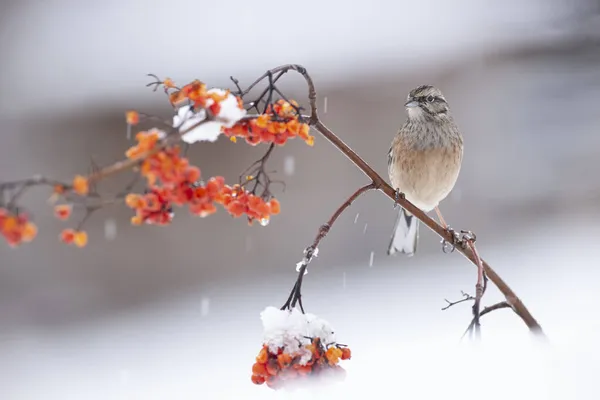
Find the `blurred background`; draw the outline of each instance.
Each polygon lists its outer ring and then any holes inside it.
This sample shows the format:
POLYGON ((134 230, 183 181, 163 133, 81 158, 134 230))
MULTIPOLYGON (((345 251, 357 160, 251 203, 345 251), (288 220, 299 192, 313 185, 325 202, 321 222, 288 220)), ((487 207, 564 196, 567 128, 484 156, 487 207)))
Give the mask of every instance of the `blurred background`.
MULTIPOLYGON (((450 103, 465 138, 465 159, 456 189, 440 206, 451 227, 476 231, 479 251, 523 300, 550 337, 551 350, 536 347, 521 321, 506 309, 483 318, 483 341, 479 347, 456 346, 469 321, 470 308, 466 303, 441 312, 445 298, 459 300, 461 290, 473 292, 476 269, 458 254, 443 254, 437 237, 422 227, 418 254, 414 258, 387 257, 385 253, 396 213, 390 201, 377 192, 362 196, 340 219, 323 242, 304 282, 304 306, 335 326, 339 341, 352 347, 346 382, 310 393, 318 399, 369 395, 384 398, 462 398, 476 389, 490 398, 599 398, 591 373, 600 361, 597 339, 600 330, 598 282, 600 191, 600 3, 595 0, 416 1, 328 2, 310 0, 288 3, 177 1, 1 1, 0 9, 0 182, 42 174, 65 181, 89 168, 91 157, 102 166, 121 159, 128 145, 123 111, 133 108, 169 119, 171 110, 165 96, 145 87, 150 72, 182 84, 196 78, 215 86, 230 86, 230 74, 246 85, 268 69, 284 63, 303 63, 316 82, 321 119, 386 178, 386 154, 392 137, 406 117, 402 105, 410 88, 426 83, 440 87, 450 103)), ((251 366, 262 340, 260 313, 266 306, 283 304, 295 280, 295 266, 321 226, 344 199, 366 181, 363 175, 318 134, 313 149, 296 140, 276 150, 268 165, 288 186, 277 194, 283 210, 267 227, 251 226, 222 212, 202 220, 179 210, 170 228, 129 226, 130 210, 120 206, 101 210, 86 223, 91 243, 83 250, 59 244, 58 234, 66 225, 53 217, 46 189, 34 189, 22 200, 40 229, 37 240, 14 250, 0 243, 0 399, 167 399, 305 398, 306 392, 275 392, 250 382, 251 366)), ((191 147, 189 157, 207 176, 222 175, 231 182, 267 149, 221 140, 191 147)), ((304 102, 307 93, 301 78, 290 73, 280 86, 289 96, 304 102)), ((132 176, 125 173, 101 185, 104 193, 116 193, 132 176)), ((484 298, 485 306, 503 299, 493 287, 484 298)))

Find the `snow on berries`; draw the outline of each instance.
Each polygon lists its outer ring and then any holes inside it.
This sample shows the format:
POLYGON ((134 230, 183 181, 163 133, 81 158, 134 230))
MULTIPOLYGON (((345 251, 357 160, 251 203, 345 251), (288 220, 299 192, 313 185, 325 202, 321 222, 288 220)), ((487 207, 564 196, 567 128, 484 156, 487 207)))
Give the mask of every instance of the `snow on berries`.
POLYGON ((345 378, 345 371, 339 364, 340 360, 347 360, 351 358, 351 351, 347 346, 336 343, 335 334, 328 322, 311 314, 304 314, 299 309, 283 310, 273 307, 267 307, 261 314, 264 329, 263 344, 252 367, 251 381, 259 385, 265 383, 271 388, 276 389, 301 384, 309 378, 345 378))

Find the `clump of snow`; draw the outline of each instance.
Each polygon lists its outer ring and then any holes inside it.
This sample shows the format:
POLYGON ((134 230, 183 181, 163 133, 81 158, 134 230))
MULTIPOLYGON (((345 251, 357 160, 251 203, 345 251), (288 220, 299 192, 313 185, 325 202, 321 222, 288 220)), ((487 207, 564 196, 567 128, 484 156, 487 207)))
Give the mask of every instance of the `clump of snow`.
MULTIPOLYGON (((215 88, 216 89, 211 89, 206 93, 215 93, 221 96, 228 95, 225 99, 220 102, 221 108, 217 116, 218 118, 222 120, 222 125, 230 129, 237 121, 246 116, 246 110, 239 107, 237 97, 221 89, 215 88)), ((207 107, 212 105, 212 100, 208 100, 207 107)))
MULTIPOLYGON (((193 143, 201 141, 215 142, 220 135, 222 127, 230 128, 238 121, 246 115, 246 110, 239 107, 236 96, 229 93, 225 99, 220 102, 220 110, 218 114, 214 116, 218 121, 208 121, 196 127, 182 136, 182 140, 187 143, 193 143)), ((177 110, 177 114, 173 118, 173 127, 178 127, 180 132, 185 131, 191 128, 195 125, 203 121, 208 117, 205 109, 201 109, 194 113, 192 105, 186 105, 181 107, 177 110)), ((222 96, 226 94, 225 90, 215 88, 207 91, 208 94, 215 93, 222 96)), ((206 103, 206 107, 210 107, 215 101, 209 98, 206 103)))
POLYGON ((268 346, 270 352, 276 354, 281 347, 288 354, 301 356, 299 363, 304 366, 311 358, 311 352, 304 347, 305 344, 309 344, 312 338, 320 338, 323 344, 336 344, 335 335, 333 330, 329 323, 313 314, 303 314, 299 309, 285 310, 281 310, 275 307, 269 306, 261 314, 261 318, 264 330, 263 343, 268 346))

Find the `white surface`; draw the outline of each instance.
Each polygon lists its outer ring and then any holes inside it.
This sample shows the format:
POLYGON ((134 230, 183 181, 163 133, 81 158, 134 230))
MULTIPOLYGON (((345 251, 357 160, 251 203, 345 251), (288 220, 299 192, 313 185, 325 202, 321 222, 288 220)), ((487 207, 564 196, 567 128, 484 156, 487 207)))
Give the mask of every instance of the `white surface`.
MULTIPOLYGON (((595 265, 600 253, 597 246, 598 228, 582 228, 586 216, 565 221, 556 220, 504 243, 505 248, 490 248, 481 243, 479 249, 522 298, 548 334, 551 344, 546 348, 534 344, 521 321, 508 310, 500 310, 484 317, 482 321, 483 342, 476 348, 459 344, 459 339, 469 320, 469 305, 463 304, 442 312, 443 299, 471 286, 476 271, 459 256, 437 254, 424 261, 428 267, 408 270, 395 265, 353 268, 346 273, 325 265, 308 276, 303 298, 305 307, 335 325, 337 339, 352 348, 352 359, 341 364, 348 372, 345 383, 315 390, 314 398, 426 398, 465 399, 471 393, 484 393, 486 399, 597 399, 597 384, 594 380, 600 356, 597 340, 600 329, 600 320, 594 312, 600 305, 600 298, 597 294, 598 270, 595 265), (571 233, 556 246, 552 226, 560 226, 571 233)), ((250 381, 251 367, 262 343, 260 310, 278 299, 284 301, 294 277, 291 272, 286 281, 258 278, 237 287, 221 287, 211 299, 211 313, 205 316, 198 304, 203 301, 200 295, 130 312, 91 324, 63 330, 4 332, 0 338, 0 398, 15 400, 60 399, 65 400, 126 399, 147 400, 307 398, 307 391, 273 392, 265 386, 254 386, 250 381)), ((485 306, 501 299, 493 288, 484 299, 485 306)))

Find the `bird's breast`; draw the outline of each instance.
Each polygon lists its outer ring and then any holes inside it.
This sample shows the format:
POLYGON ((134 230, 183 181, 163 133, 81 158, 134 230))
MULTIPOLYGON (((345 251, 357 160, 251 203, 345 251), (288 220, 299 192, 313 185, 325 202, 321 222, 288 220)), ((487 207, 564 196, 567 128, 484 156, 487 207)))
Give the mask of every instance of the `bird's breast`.
POLYGON ((462 141, 460 134, 454 135, 443 132, 436 132, 432 129, 428 131, 407 133, 400 131, 392 143, 389 171, 390 180, 393 187, 403 192, 408 200, 424 211, 430 211, 442 200, 447 196, 454 186, 458 177, 462 160, 462 141))

